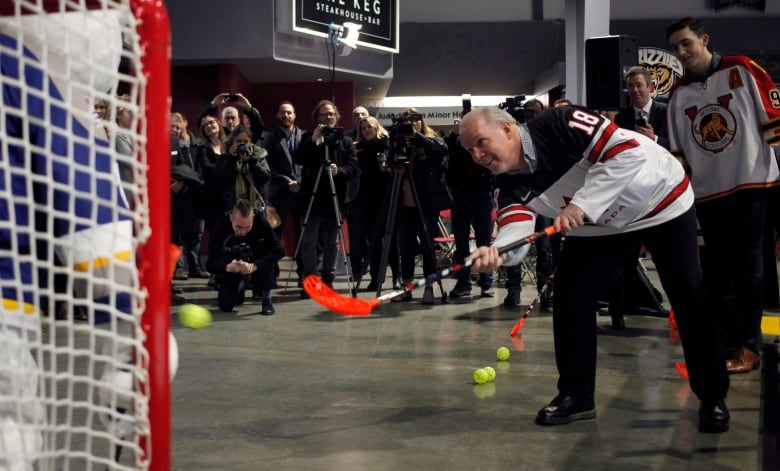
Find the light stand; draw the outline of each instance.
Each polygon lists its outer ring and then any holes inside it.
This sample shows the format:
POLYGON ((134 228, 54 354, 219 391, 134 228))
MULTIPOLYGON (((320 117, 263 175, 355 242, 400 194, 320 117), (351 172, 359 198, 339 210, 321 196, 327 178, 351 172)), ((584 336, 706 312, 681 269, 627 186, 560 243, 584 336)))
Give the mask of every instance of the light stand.
POLYGON ((326 43, 328 62, 332 93, 332 103, 336 102, 335 82, 336 66, 336 49, 338 45, 343 45, 340 55, 347 56, 357 47, 357 43, 362 25, 350 22, 346 22, 342 25, 338 25, 331 22, 328 27, 328 35, 326 43))

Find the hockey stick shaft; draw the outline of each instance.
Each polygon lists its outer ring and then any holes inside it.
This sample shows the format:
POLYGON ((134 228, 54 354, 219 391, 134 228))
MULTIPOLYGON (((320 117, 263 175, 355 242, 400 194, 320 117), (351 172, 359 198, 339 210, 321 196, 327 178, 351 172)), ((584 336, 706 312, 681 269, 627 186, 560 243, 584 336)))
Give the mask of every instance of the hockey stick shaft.
POLYGON ((542 297, 549 289, 553 282, 554 278, 554 271, 547 279, 541 289, 538 291, 536 296, 521 317, 510 331, 510 336, 512 337, 516 336, 519 331, 523 328, 526 319, 534 308, 540 301, 542 297))
MULTIPOLYGON (((414 290, 414 289, 435 283, 450 275, 458 272, 473 265, 473 259, 460 264, 456 264, 451 268, 447 268, 423 278, 407 283, 403 289, 390 292, 377 298, 380 303, 414 290)), ((498 248, 498 253, 503 254, 517 249, 534 242, 538 239, 556 234, 559 231, 552 225, 547 227, 543 230, 504 246, 498 248)))

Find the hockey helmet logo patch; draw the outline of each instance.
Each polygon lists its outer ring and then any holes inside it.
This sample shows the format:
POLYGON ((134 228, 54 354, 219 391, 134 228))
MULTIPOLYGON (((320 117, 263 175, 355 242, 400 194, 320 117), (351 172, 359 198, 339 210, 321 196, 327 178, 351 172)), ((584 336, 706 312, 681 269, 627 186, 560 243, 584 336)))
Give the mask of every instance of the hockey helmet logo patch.
POLYGON ((693 107, 686 110, 686 113, 691 120, 692 135, 699 146, 708 152, 718 153, 724 150, 733 140, 736 133, 737 126, 735 117, 728 107, 732 95, 727 95, 718 99, 718 103, 710 104, 701 108, 693 107))

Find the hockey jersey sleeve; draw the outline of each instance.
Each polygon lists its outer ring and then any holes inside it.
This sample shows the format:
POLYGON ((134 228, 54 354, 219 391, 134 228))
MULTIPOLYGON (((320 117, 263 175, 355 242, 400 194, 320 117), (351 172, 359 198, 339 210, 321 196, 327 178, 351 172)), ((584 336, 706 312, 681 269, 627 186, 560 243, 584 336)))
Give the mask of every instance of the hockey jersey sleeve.
MULTIPOLYGON (((519 203, 513 199, 510 192, 503 192, 499 191, 498 203, 499 207, 497 214, 498 233, 495 238, 492 245, 499 248, 506 246, 530 235, 534 232, 536 214, 523 204, 519 203)), ((504 265, 509 266, 513 266, 519 264, 528 253, 530 245, 527 244, 521 248, 508 252, 504 265)))

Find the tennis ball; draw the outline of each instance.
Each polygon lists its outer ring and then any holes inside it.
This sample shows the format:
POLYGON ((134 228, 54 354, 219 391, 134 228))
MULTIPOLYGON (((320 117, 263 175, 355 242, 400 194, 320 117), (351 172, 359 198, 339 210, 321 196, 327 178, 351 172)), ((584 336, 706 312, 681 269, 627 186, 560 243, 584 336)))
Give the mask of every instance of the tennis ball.
POLYGON ((487 381, 490 382, 494 381, 496 376, 496 370, 489 366, 487 366, 483 368, 486 372, 488 377, 487 376, 487 381))
POLYGON ((473 374, 473 379, 474 383, 478 384, 482 384, 487 382, 488 380, 488 374, 486 370, 481 368, 476 370, 475 370, 473 374))
POLYGON ((501 361, 505 361, 509 359, 510 355, 510 350, 506 347, 502 346, 497 349, 496 355, 498 360, 501 361))
POLYGON ((178 313, 178 317, 181 324, 193 329, 201 329, 210 325, 212 320, 212 315, 205 307, 190 303, 182 305, 178 313))

